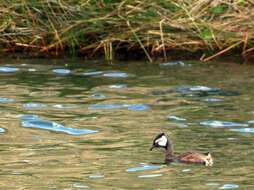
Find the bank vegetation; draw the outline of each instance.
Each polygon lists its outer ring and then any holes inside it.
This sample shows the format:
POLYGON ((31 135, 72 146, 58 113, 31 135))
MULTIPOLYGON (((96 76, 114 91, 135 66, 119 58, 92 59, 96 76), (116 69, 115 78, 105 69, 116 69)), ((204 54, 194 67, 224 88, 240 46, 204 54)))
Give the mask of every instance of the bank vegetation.
POLYGON ((175 54, 180 54, 199 55, 200 60, 207 61, 229 53, 239 54, 244 57, 251 55, 254 51, 254 0, 65 0, 0 0, 0 52, 9 54, 18 53, 35 56, 46 55, 50 55, 59 56, 64 55, 85 56, 91 58, 102 56, 107 60, 112 60, 123 55, 143 57, 152 62, 156 57, 160 57, 166 60, 175 54))

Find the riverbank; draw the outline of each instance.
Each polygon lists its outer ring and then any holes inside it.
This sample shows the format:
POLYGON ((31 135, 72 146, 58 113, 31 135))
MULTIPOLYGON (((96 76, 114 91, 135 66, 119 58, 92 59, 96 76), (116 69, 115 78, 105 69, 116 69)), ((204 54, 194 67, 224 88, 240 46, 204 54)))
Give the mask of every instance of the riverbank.
POLYGON ((57 1, 20 1, 16 0, 11 3, 7 1, 1 2, 0 17, 1 21, 0 32, 0 45, 2 54, 8 54, 19 53, 26 56, 37 57, 46 56, 80 56, 90 58, 103 57, 107 60, 122 58, 145 58, 152 62, 155 58, 171 59, 176 54, 197 57, 205 62, 221 56, 232 53, 245 57, 253 54, 254 50, 253 46, 254 26, 251 19, 254 15, 254 3, 250 1, 238 0, 240 1, 217 1, 203 0, 198 1, 176 0, 170 1, 160 0, 156 1, 148 0, 141 1, 135 0, 130 1, 126 0, 118 1, 113 0, 87 1, 81 1, 71 0, 67 2, 57 1))

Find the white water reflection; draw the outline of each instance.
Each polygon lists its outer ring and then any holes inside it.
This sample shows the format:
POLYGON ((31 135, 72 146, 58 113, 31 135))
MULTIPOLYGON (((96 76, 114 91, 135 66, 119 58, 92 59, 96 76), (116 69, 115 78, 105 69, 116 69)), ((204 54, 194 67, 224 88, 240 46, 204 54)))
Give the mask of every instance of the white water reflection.
POLYGON ((204 121, 200 122, 200 125, 211 127, 216 128, 231 127, 248 127, 248 124, 235 122, 224 121, 214 120, 210 120, 208 121, 204 121))

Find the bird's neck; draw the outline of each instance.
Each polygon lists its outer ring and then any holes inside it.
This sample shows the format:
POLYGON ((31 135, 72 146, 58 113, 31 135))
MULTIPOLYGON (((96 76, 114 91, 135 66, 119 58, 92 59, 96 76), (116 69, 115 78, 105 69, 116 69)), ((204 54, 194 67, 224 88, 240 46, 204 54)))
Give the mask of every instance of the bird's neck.
POLYGON ((173 160, 174 162, 174 158, 173 149, 172 145, 170 141, 168 141, 168 145, 166 146, 165 153, 165 160, 166 164, 170 164, 173 160))

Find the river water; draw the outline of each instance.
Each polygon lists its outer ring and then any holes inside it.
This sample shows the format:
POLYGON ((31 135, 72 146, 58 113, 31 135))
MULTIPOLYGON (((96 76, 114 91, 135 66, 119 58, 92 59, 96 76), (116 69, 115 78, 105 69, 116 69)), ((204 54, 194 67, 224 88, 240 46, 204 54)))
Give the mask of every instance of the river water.
POLYGON ((65 189, 144 189, 148 190, 185 189, 254 189, 254 151, 253 147, 254 133, 254 66, 241 64, 218 62, 206 64, 194 61, 186 62, 172 62, 164 64, 150 64, 139 62, 134 62, 106 64, 99 61, 69 60, 52 60, 34 59, 28 60, 0 59, 0 74, 0 172, 1 176, 0 189, 34 189, 38 190, 65 189), (197 165, 174 163, 168 166, 163 164, 164 156, 163 150, 149 151, 153 138, 160 132, 165 132, 173 142, 176 155, 185 151, 210 152, 214 158, 214 167, 208 167, 197 165))

